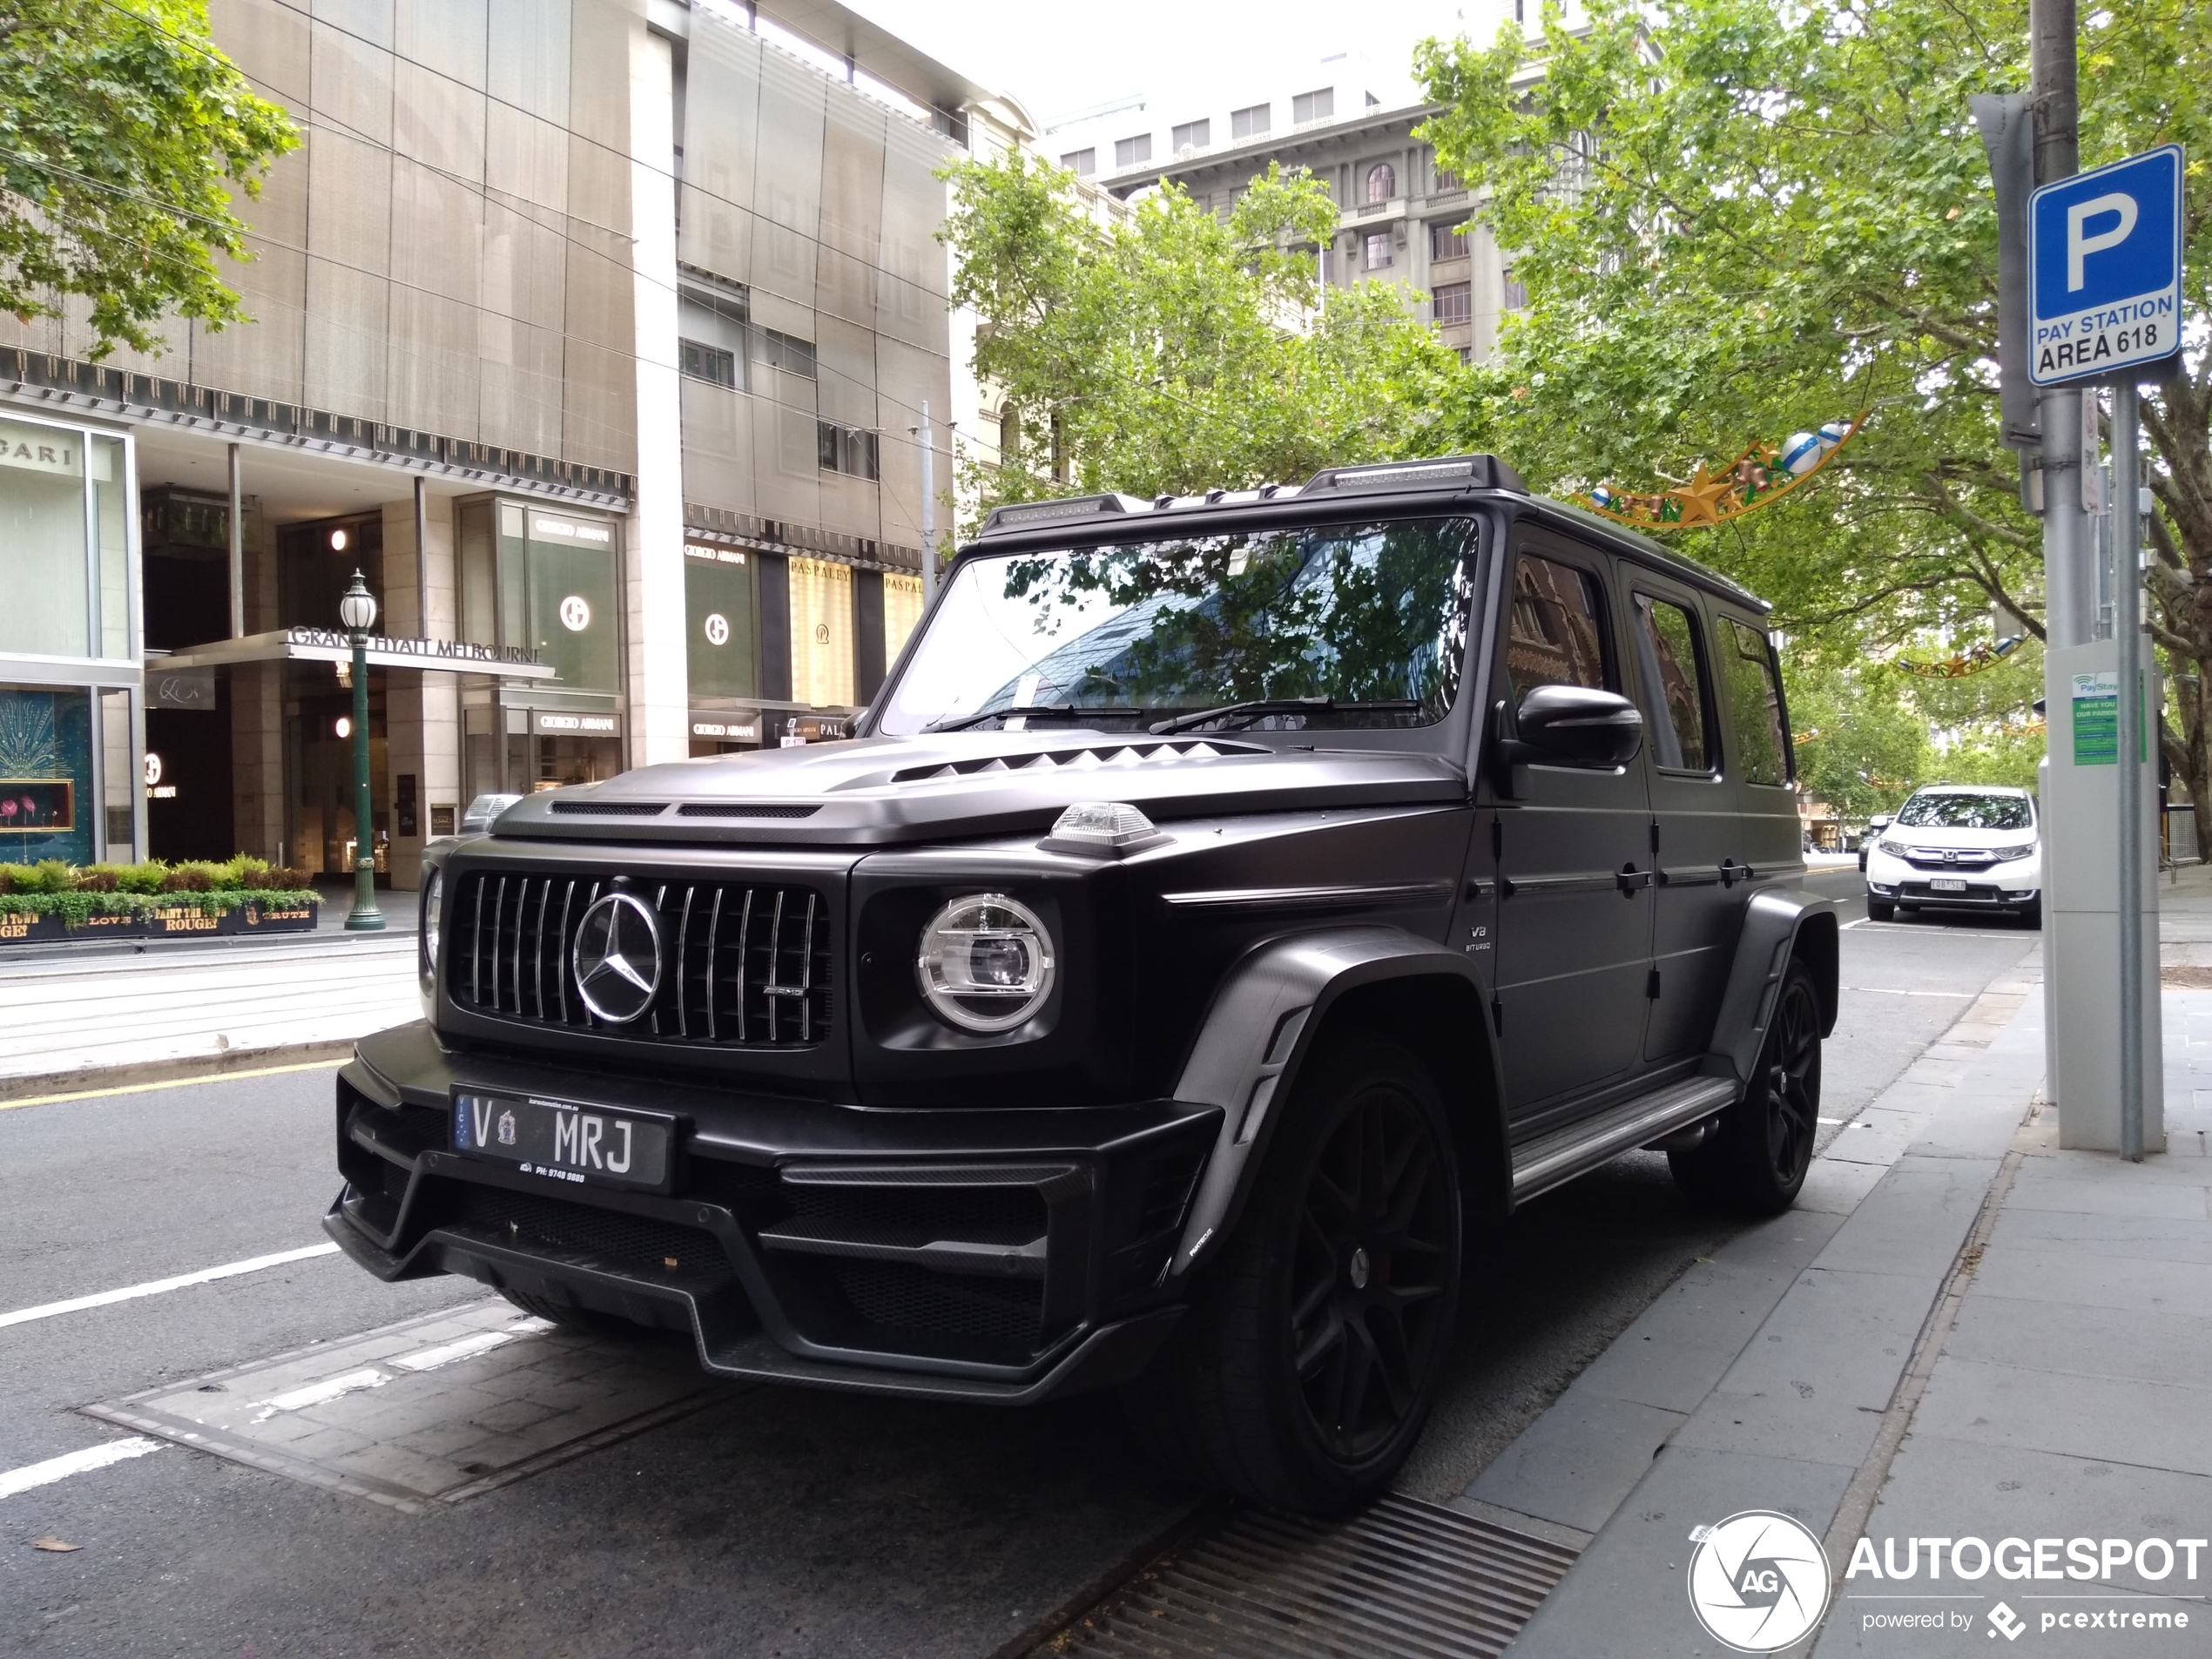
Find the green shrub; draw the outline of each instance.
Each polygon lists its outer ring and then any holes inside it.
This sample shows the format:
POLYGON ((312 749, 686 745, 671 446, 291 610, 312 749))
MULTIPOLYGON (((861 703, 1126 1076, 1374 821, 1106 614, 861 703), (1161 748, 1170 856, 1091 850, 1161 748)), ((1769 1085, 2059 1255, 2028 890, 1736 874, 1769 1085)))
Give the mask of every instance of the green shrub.
POLYGON ((169 867, 163 860, 153 860, 132 865, 118 867, 117 871, 118 889, 125 892, 144 894, 153 894, 163 891, 169 867))
POLYGON ((71 889, 79 892, 112 894, 119 890, 118 874, 111 867, 96 865, 75 872, 71 889))
POLYGON ((158 890, 164 894, 203 893, 212 890, 214 887, 210 867, 203 863, 188 862, 168 869, 158 890))

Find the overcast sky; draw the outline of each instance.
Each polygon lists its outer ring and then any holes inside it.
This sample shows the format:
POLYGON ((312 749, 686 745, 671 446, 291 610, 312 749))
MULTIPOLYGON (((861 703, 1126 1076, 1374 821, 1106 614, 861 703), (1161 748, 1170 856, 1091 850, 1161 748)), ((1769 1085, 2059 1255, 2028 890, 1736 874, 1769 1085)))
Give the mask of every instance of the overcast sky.
POLYGON ((847 3, 980 84, 1015 94, 1042 122, 1135 92, 1163 95, 1198 85, 1220 84, 1225 92, 1269 71, 1344 51, 1364 53, 1378 67, 1393 67, 1403 79, 1414 43, 1427 36, 1467 32, 1487 41, 1509 10, 1511 0, 847 0, 847 3))

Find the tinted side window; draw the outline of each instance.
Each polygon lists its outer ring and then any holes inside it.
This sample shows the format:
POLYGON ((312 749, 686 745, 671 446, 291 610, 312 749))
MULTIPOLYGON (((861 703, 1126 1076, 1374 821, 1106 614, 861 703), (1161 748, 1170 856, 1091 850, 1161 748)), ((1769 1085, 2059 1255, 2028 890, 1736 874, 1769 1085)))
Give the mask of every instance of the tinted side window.
POLYGON ((1730 720, 1743 759, 1743 779, 1755 784, 1785 785, 1790 779, 1790 759, 1780 689, 1769 643, 1760 632, 1732 618, 1723 622, 1723 650, 1730 720))
POLYGON ((1710 770, 1703 675, 1697 631, 1689 613, 1681 605, 1640 593, 1634 596, 1641 632, 1639 644, 1651 696, 1662 705, 1664 718, 1654 723, 1655 757, 1661 766, 1700 771, 1710 770))
POLYGON ((1525 553, 1517 560, 1507 654, 1508 674, 1516 700, 1540 685, 1560 684, 1609 690, 1604 642, 1603 604, 1596 577, 1574 566, 1525 553))

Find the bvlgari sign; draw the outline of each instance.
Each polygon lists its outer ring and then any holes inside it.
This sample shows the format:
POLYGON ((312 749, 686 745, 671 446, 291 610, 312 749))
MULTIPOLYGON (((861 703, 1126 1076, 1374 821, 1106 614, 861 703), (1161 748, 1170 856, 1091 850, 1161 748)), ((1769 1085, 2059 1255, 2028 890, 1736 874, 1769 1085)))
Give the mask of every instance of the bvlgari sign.
MULTIPOLYGON (((557 670, 539 661, 535 651, 516 647, 499 647, 460 640, 413 638, 372 635, 367 640, 366 657, 370 665, 489 674, 509 679, 550 680, 557 678, 557 670)), ((351 662, 351 637, 341 631, 307 627, 294 628, 213 643, 149 661, 150 671, 174 671, 249 662, 298 660, 336 663, 351 662)))

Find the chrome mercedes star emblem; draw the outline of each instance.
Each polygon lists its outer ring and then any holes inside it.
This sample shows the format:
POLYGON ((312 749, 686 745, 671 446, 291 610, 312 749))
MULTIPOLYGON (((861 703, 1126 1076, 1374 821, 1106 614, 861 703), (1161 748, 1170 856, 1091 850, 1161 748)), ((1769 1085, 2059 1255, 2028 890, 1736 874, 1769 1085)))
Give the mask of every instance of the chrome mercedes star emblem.
POLYGON ((662 971, 661 950, 655 914, 642 900, 629 893, 617 891, 597 900, 583 914, 571 951, 571 965, 580 997, 591 1014, 614 1025, 632 1022, 651 1008, 659 987, 662 971))

